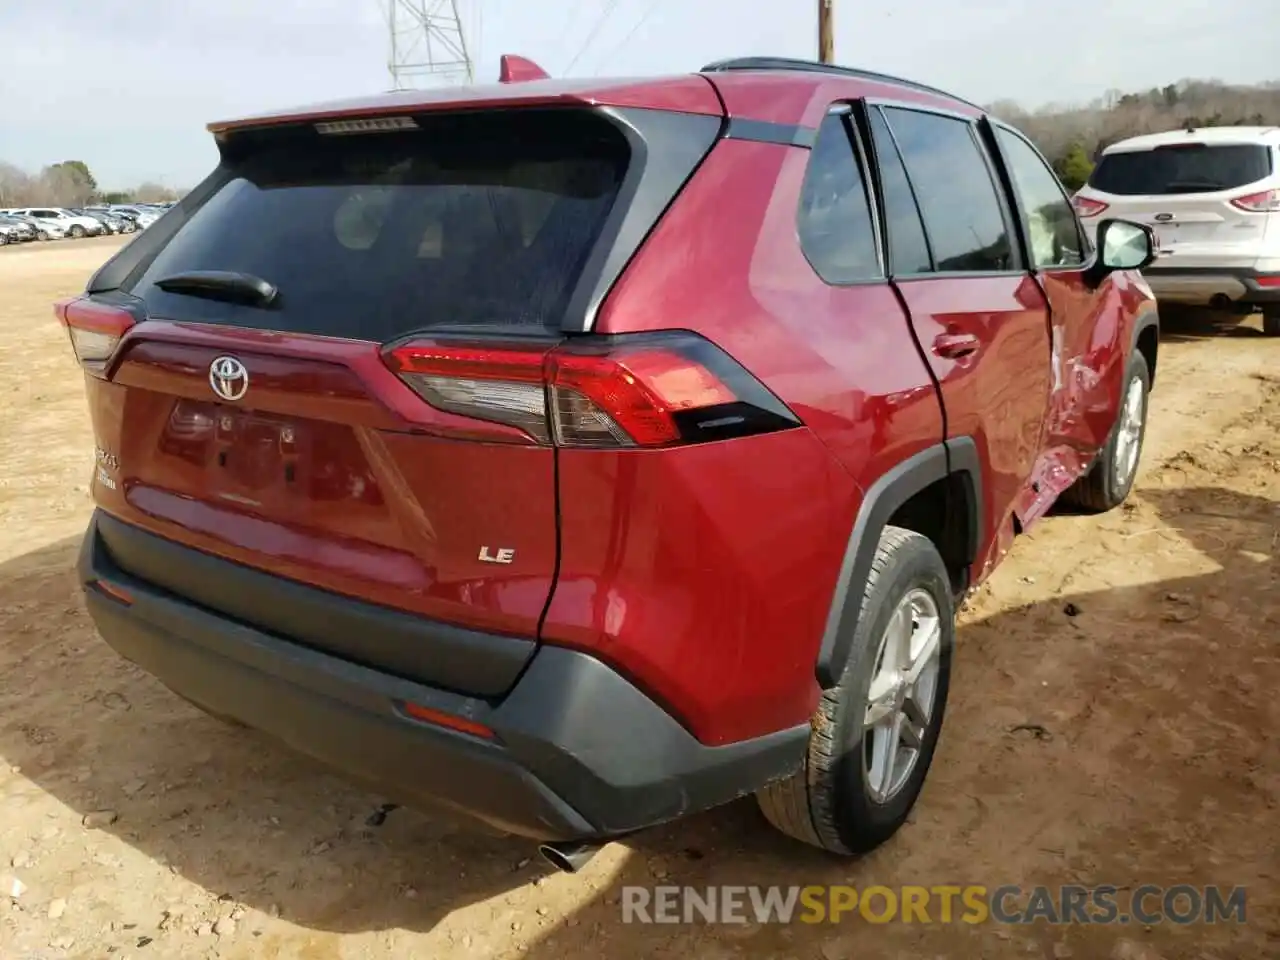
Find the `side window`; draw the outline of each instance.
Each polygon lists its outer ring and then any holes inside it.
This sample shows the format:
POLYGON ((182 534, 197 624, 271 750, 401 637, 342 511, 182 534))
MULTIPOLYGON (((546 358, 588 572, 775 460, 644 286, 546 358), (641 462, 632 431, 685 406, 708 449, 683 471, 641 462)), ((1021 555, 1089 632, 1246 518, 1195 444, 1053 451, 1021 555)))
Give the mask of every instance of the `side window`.
POLYGON ((999 146, 1007 161, 1027 234, 1030 256, 1035 267, 1075 266, 1083 263, 1085 255, 1076 215, 1056 176, 1027 142, 1008 130, 997 126, 994 130, 999 146))
POLYGON ((1016 270, 1017 264, 997 190, 970 123, 965 120, 908 109, 886 108, 884 112, 897 140, 910 181, 915 190, 938 271, 986 272, 1016 270))
POLYGON ((845 116, 829 115, 820 126, 803 182, 797 228, 802 249, 813 268, 829 284, 844 284, 880 278, 882 273, 867 191, 845 116))
POLYGON ((884 197, 886 228, 890 257, 890 267, 893 274, 902 275, 931 272, 932 268, 930 253, 918 207, 900 155, 886 121, 878 109, 873 107, 870 111, 870 125, 884 197))

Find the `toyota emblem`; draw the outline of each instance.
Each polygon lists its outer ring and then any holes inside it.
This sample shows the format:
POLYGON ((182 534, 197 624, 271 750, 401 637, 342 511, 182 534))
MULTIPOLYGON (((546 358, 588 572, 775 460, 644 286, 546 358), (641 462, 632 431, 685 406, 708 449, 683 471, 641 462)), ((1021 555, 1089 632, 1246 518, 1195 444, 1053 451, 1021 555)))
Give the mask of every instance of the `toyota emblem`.
POLYGON ((234 357, 226 356, 219 356, 210 364, 209 381, 214 393, 223 400, 234 401, 241 399, 247 391, 249 383, 248 373, 243 363, 234 357))

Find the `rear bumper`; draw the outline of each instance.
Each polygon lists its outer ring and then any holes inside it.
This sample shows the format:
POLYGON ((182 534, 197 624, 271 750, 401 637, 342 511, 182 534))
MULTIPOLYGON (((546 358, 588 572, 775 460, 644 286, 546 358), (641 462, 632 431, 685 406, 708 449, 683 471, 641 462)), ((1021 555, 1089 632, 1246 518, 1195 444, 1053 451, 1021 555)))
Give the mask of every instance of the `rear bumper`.
POLYGON ((1243 305, 1263 305, 1280 303, 1280 286, 1263 286, 1266 281, 1276 282, 1277 274, 1264 274, 1248 267, 1170 267, 1151 266, 1142 273, 1158 299, 1173 302, 1205 305, 1224 299, 1243 305))
POLYGON ((498 701, 470 698, 388 675, 288 641, 227 618, 129 575, 117 566, 100 537, 96 514, 82 547, 78 568, 90 614, 107 644, 205 711, 255 728, 374 789, 387 799, 417 806, 444 806, 505 832, 538 840, 588 840, 622 835, 726 802, 800 769, 807 742, 807 725, 724 747, 705 747, 633 684, 590 655, 541 646, 513 690, 498 701), (408 717, 403 705, 414 704, 480 724, 494 732, 488 739, 408 717), (126 592, 132 602, 120 600, 95 585, 100 580, 126 592))

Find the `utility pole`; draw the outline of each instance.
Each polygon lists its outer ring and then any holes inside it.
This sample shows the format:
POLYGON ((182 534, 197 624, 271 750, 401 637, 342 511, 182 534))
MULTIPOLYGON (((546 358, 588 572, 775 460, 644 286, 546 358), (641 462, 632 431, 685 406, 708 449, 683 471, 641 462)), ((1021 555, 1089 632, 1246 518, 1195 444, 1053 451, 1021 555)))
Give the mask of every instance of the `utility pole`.
POLYGON ((818 35, 819 57, 820 62, 827 64, 834 64, 833 5, 835 0, 818 0, 818 35))

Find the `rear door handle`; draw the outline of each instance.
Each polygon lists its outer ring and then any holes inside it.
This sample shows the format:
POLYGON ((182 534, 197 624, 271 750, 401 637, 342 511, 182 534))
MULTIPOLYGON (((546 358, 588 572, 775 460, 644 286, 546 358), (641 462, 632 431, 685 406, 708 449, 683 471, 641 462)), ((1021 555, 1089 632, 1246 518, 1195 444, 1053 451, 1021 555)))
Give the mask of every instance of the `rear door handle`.
POLYGON ((939 356, 950 359, 958 359, 977 352, 980 346, 980 340, 976 335, 967 333, 949 334, 944 333, 937 336, 933 342, 933 351, 939 356))

